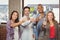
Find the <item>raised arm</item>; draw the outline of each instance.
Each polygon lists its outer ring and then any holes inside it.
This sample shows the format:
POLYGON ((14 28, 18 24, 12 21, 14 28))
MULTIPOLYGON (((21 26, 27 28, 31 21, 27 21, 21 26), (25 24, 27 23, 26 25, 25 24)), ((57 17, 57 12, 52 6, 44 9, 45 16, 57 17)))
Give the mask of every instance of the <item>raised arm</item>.
POLYGON ((15 27, 23 23, 22 22, 22 21, 17 22, 19 23, 11 23, 10 26, 14 28, 15 27))

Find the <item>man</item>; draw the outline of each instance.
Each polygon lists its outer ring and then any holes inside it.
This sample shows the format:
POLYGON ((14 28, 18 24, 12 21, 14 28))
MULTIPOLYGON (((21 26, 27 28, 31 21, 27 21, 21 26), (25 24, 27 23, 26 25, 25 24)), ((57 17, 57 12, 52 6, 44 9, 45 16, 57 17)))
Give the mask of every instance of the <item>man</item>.
POLYGON ((30 9, 30 7, 26 6, 26 8, 25 6, 23 10, 24 14, 24 15, 21 20, 24 22, 21 24, 21 27, 23 27, 23 30, 20 40, 34 40, 33 35, 32 37, 33 34, 32 23, 34 20, 34 19, 29 17, 30 9))

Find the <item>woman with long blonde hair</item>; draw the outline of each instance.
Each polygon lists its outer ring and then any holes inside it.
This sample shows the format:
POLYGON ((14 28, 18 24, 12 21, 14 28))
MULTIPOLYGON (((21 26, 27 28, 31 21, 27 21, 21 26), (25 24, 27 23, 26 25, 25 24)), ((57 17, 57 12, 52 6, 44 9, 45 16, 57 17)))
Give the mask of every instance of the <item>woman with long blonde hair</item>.
POLYGON ((45 36, 49 39, 46 40, 58 40, 58 23, 55 19, 54 13, 51 11, 49 11, 46 16, 46 23, 44 23, 46 24, 42 23, 47 26, 45 26, 46 28, 46 35, 48 36, 45 36))

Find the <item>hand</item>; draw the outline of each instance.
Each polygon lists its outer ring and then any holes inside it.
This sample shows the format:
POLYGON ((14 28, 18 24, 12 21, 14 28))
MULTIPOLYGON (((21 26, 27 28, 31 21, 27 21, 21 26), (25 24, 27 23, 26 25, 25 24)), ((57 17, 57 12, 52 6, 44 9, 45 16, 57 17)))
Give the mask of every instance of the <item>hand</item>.
POLYGON ((43 25, 46 25, 47 24, 45 20, 43 23, 43 25))
POLYGON ((31 23, 32 22, 36 22, 36 19, 34 18, 30 18, 31 23))
POLYGON ((42 25, 43 28, 45 28, 46 24, 47 24, 45 20, 42 25))
POLYGON ((23 22, 23 20, 21 20, 20 19, 19 24, 22 24, 23 22))
POLYGON ((32 18, 30 18, 30 20, 32 23, 34 19, 32 18))
POLYGON ((22 20, 21 18, 19 22, 23 23, 24 22, 28 19, 26 18, 22 18, 22 20))
POLYGON ((39 20, 43 17, 39 16, 39 18, 38 16, 39 20))

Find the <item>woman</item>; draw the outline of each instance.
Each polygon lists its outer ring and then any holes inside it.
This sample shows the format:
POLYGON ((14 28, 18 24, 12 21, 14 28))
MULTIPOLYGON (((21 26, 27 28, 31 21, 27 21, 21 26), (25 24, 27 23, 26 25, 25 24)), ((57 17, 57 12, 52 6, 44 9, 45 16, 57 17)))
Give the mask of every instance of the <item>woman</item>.
POLYGON ((47 37, 46 40, 50 39, 48 40, 58 40, 58 24, 56 20, 55 19, 54 13, 51 11, 50 11, 47 13, 46 20, 47 18, 46 22, 42 23, 47 26, 45 26, 46 30, 46 36, 44 37, 47 37), (47 39, 47 38, 48 38, 48 39, 47 39))
POLYGON ((11 14, 11 16, 8 22, 7 23, 6 27, 7 31, 7 35, 6 40, 18 40, 19 38, 19 34, 21 33, 18 34, 19 29, 18 31, 19 27, 18 29, 19 25, 23 22, 21 21, 19 21, 19 13, 17 11, 13 11, 11 14))
POLYGON ((43 10, 44 10, 44 7, 40 4, 38 4, 37 11, 38 9, 38 14, 39 16, 37 18, 37 26, 38 38, 39 40, 43 40, 43 36, 45 35, 46 29, 44 27, 43 30, 41 30, 43 22, 44 20, 45 22, 45 16, 46 16, 43 10))

